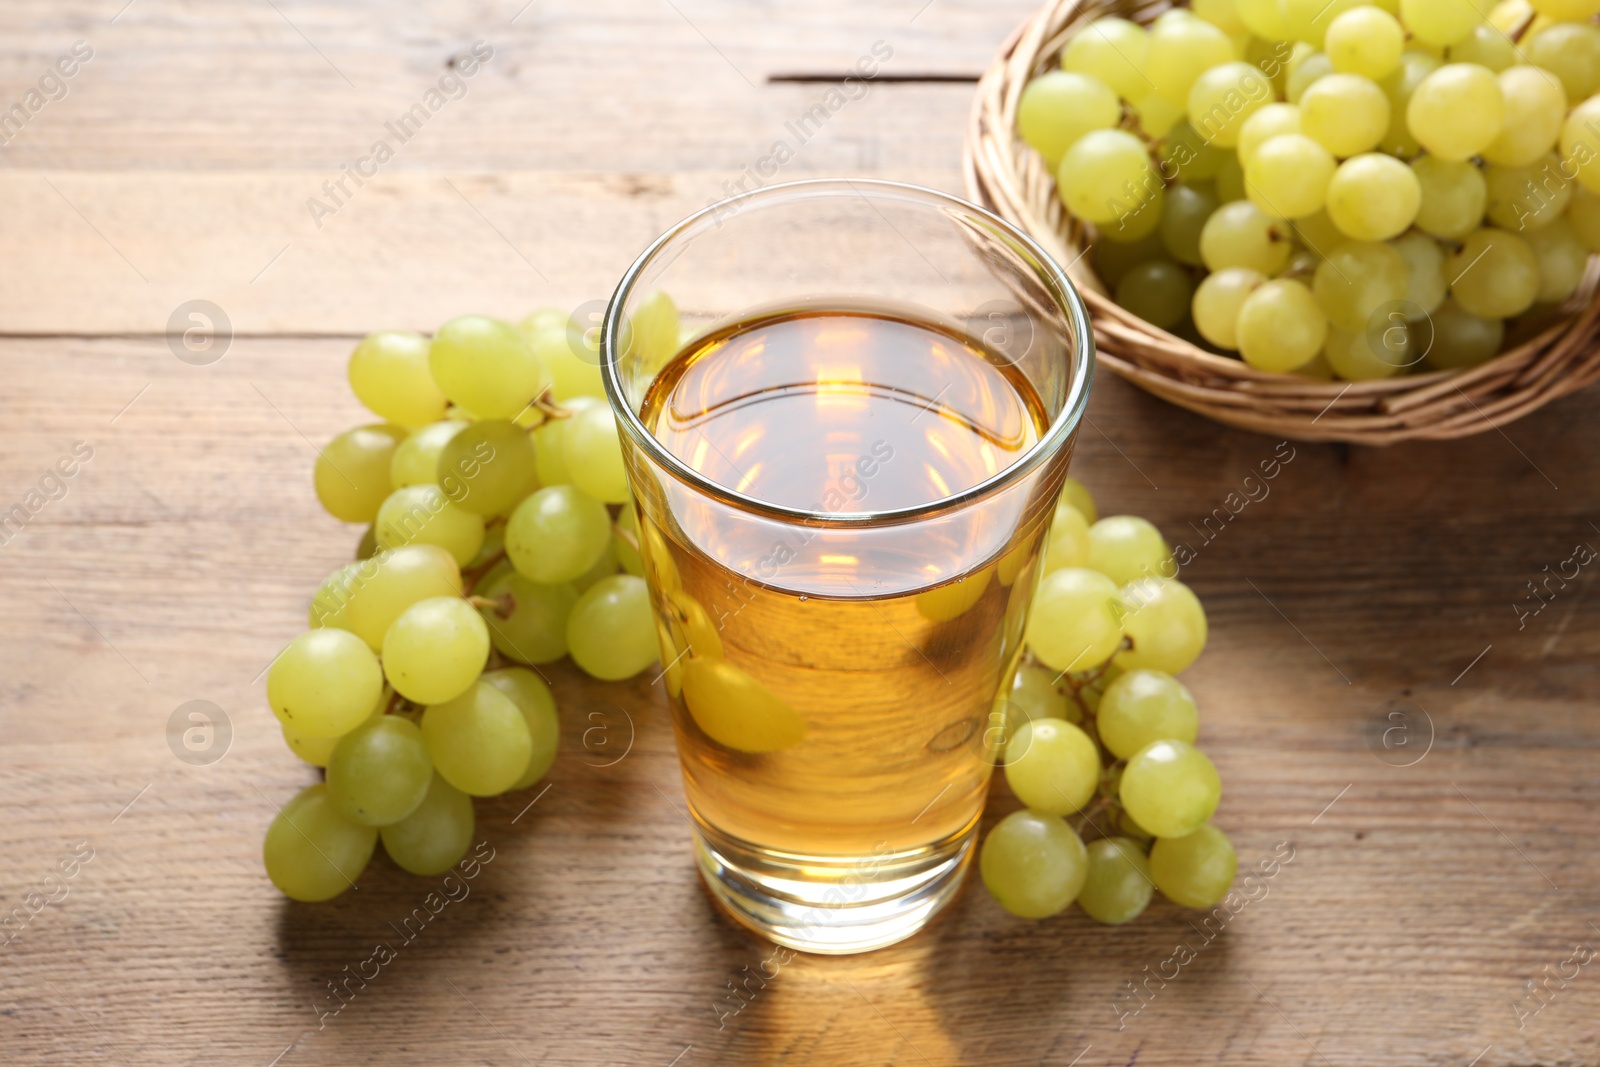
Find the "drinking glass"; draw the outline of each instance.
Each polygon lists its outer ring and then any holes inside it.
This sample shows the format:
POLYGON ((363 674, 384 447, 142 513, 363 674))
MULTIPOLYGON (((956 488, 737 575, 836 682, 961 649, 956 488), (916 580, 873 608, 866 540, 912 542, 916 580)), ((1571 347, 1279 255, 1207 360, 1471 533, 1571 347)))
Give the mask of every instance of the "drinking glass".
POLYGON ((847 953, 885 946, 918 931, 956 892, 972 856, 990 775, 1015 719, 1006 703, 1051 520, 1091 382, 1094 344, 1085 309, 1063 270, 1029 237, 992 213, 941 192, 885 181, 830 179, 779 184, 724 200, 684 220, 654 242, 624 275, 602 321, 600 358, 636 503, 641 557, 651 594, 699 869, 713 896, 740 922, 776 942, 810 952, 847 953), (1010 420, 1010 457, 993 426, 962 438, 990 465, 966 482, 946 485, 934 452, 981 422, 1010 420), (815 496, 795 499, 783 477, 817 478, 815 496), (692 378, 705 409, 690 411, 682 391, 692 378), (716 429, 737 412, 739 436, 716 429))

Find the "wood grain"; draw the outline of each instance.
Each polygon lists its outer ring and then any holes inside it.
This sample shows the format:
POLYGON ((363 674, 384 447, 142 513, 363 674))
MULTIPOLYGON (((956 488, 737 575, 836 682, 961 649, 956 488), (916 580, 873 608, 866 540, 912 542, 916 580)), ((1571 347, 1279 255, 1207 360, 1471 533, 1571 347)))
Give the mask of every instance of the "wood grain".
MULTIPOLYGON (((1202 741, 1227 783, 1219 819, 1252 867, 1287 841, 1294 856, 1209 943, 1191 913, 1160 903, 1127 928, 1102 928, 1073 913, 1039 924, 1010 919, 973 886, 919 938, 861 958, 795 958, 736 1015, 718 1020, 727 986, 771 953, 714 912, 692 869, 664 696, 644 678, 603 686, 560 663, 547 670, 561 700, 565 748, 544 792, 480 804, 480 831, 495 859, 409 943, 393 929, 438 886, 377 860, 356 891, 317 908, 285 903, 260 873, 259 840, 274 808, 313 775, 283 749, 258 680, 323 576, 348 555, 356 533, 320 513, 308 485, 313 444, 364 418, 342 382, 350 337, 382 324, 427 327, 471 306, 504 314, 599 296, 643 243, 756 156, 815 85, 765 84, 764 73, 848 64, 865 41, 896 38, 925 70, 978 69, 1027 4, 913 4, 677 5, 757 82, 753 91, 668 4, 534 4, 512 28, 507 47, 439 136, 317 231, 303 214, 307 192, 481 25, 516 14, 488 4, 276 4, 362 88, 353 93, 273 8, 139 0, 112 25, 110 5, 26 1, 0 12, 0 86, 14 96, 71 40, 100 35, 81 81, 6 152, 0 296, 0 512, 22 498, 80 440, 95 454, 0 552, 0 901, 19 907, 80 840, 95 854, 0 953, 0 1050, 12 1064, 931 1064, 1588 1064, 1600 1061, 1600 963, 1586 966, 1518 1029, 1523 984, 1600 938, 1597 690, 1600 632, 1592 564, 1520 627, 1515 605, 1581 541, 1600 546, 1600 430, 1590 389, 1498 434, 1380 451, 1299 444, 1264 498, 1225 523, 1212 515, 1278 443, 1218 426, 1101 377, 1074 463, 1108 512, 1144 513, 1198 553, 1185 575, 1208 605, 1212 643, 1185 679, 1202 703, 1202 741), (239 331, 222 360, 200 368, 176 360, 163 333, 174 306, 198 296, 223 305, 239 331), (167 749, 168 716, 193 698, 224 708, 235 738, 220 763, 189 767, 167 749), (398 954, 334 1016, 313 1007, 382 940, 398 954), (1425 755, 1410 768, 1386 765, 1369 744, 1402 711, 1425 755), (1203 949, 1139 1007, 1123 985, 1160 971, 1181 938, 1203 949)), ((811 145, 806 166, 955 185, 965 88, 948 85, 881 86, 811 145)), ((1016 804, 996 786, 991 820, 1016 804)))

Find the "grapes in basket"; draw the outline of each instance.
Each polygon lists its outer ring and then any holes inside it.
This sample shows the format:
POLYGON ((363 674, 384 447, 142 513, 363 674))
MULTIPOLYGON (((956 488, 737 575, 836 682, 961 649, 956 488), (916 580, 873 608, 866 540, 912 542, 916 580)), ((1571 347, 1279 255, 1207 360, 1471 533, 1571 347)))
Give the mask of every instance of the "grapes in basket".
POLYGON ((1234 354, 1259 371, 1356 381, 1477 365, 1549 324, 1580 287, 1600 233, 1600 0, 1380 0, 1195 0, 1194 7, 1166 10, 1147 27, 1116 17, 1101 17, 1070 32, 1056 69, 1029 81, 1017 105, 1018 132, 1055 174, 1057 193, 1070 214, 1093 228, 1092 265, 1121 308, 1213 351, 1234 354))

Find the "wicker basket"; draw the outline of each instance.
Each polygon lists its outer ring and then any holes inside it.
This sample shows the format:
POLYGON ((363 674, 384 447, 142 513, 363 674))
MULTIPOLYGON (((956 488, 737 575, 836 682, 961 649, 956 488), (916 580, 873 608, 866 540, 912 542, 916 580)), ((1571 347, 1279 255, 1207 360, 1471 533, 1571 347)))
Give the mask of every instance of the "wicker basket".
POLYGON ((1237 359, 1212 354, 1121 309, 1109 296, 1083 255, 1087 239, 1084 225, 1066 213, 1056 194, 1054 178, 1040 157, 1014 134, 1019 93, 1031 77, 1057 65, 1059 53, 1074 31, 1101 15, 1115 14, 1146 24, 1171 5, 1167 3, 1117 3, 1112 0, 1054 0, 1016 30, 979 83, 967 134, 963 164, 968 195, 1030 233, 1067 268, 1092 311, 1100 363, 1156 396, 1229 425, 1301 440, 1336 440, 1381 445, 1407 440, 1457 438, 1504 425, 1599 378, 1600 268, 1592 256, 1586 276, 1555 324, 1477 367, 1362 382, 1325 381, 1258 371, 1237 359))

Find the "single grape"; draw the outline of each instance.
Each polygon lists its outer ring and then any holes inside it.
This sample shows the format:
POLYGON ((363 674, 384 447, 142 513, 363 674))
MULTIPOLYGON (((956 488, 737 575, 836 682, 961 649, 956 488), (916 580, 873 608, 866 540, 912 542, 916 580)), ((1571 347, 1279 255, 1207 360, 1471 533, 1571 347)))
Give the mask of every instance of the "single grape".
POLYGON ((428 339, 413 331, 382 331, 367 335, 355 348, 348 363, 348 378, 354 394, 367 408, 387 421, 409 429, 415 429, 443 418, 447 400, 431 376, 428 364, 430 345, 428 339))
POLYGON ((799 713, 750 674, 721 658, 696 657, 680 660, 683 702, 692 720, 713 742, 733 750, 750 753, 775 752, 799 744, 805 733, 805 724, 799 713))
POLYGON ((442 489, 434 485, 416 485, 397 489, 384 500, 376 516, 374 527, 377 543, 387 550, 413 544, 434 545, 448 551, 460 566, 474 558, 485 538, 483 517, 452 504, 442 489))
POLYGON ((1158 154, 1162 164, 1161 170, 1163 174, 1176 177, 1179 181, 1190 183, 1214 179, 1228 152, 1224 149, 1211 144, 1186 119, 1173 125, 1163 138, 1158 154))
POLYGON ((404 819, 381 829, 380 834, 385 851, 396 864, 410 873, 426 876, 440 875, 454 867, 466 853, 475 831, 475 817, 471 797, 449 784, 440 774, 433 773, 422 803, 404 819))
POLYGON ((1153 895, 1154 887, 1145 853, 1134 840, 1122 837, 1097 839, 1087 847, 1087 869, 1085 882, 1076 900, 1080 908, 1098 922, 1115 925, 1129 922, 1143 912, 1153 895))
POLYGON ((1408 50, 1402 54, 1399 66, 1380 83, 1390 103, 1390 122, 1379 146, 1386 153, 1405 159, 1415 157, 1422 148, 1410 131, 1407 117, 1410 100, 1417 86, 1430 74, 1442 65, 1442 61, 1431 53, 1419 50, 1408 50))
POLYGON ((1144 72, 1159 96, 1173 104, 1186 105, 1191 87, 1204 72, 1236 59, 1232 42, 1220 29, 1197 18, 1187 17, 1158 22, 1148 33, 1148 48, 1144 72))
POLYGON ((1400 16, 1407 29, 1419 40, 1436 48, 1450 46, 1468 37, 1483 20, 1482 11, 1470 0, 1400 0, 1400 16))
POLYGON ((1551 19, 1578 21, 1587 20, 1600 13, 1600 0, 1531 0, 1531 5, 1536 12, 1551 19))
POLYGON ((453 435, 440 451, 437 464, 438 485, 455 507, 486 517, 503 513, 535 488, 534 467, 534 446, 525 430, 506 420, 486 420, 477 422, 453 435))
POLYGON ((1292 231, 1289 225, 1268 215, 1250 201, 1233 201, 1218 208, 1207 221, 1201 232, 1200 251, 1207 269, 1213 271, 1241 267, 1269 275, 1277 272, 1287 261, 1292 245, 1292 231))
POLYGON ((1300 133, 1299 105, 1277 102, 1267 104, 1249 116, 1240 127, 1236 148, 1237 160, 1247 165, 1257 148, 1267 140, 1281 134, 1300 133))
POLYGON ((533 354, 550 371, 552 396, 560 403, 577 396, 604 398, 604 389, 600 370, 598 349, 584 330, 559 311, 542 315, 534 312, 518 327, 533 354))
POLYGON ((389 466, 389 481, 395 489, 414 485, 435 484, 438 480, 438 458, 447 441, 472 423, 457 419, 445 419, 421 427, 412 433, 394 449, 389 466))
POLYGON ((1314 254, 1317 263, 1310 264, 1313 273, 1316 265, 1350 239, 1333 222, 1325 210, 1295 220, 1293 224, 1294 235, 1299 243, 1314 254))
POLYGON ((1056 672, 1032 665, 1024 665, 1018 670, 1008 697, 1010 705, 1021 712, 1024 721, 1044 719, 1059 719, 1074 723, 1081 716, 1073 702, 1056 686, 1056 672))
POLYGON ((342 815, 364 825, 376 827, 391 825, 411 814, 422 802, 433 774, 433 767, 420 730, 409 720, 393 715, 379 715, 341 737, 328 760, 326 781, 330 800, 342 815))
POLYGON ((1134 211, 1160 188, 1160 182, 1144 145, 1137 137, 1124 130, 1093 130, 1080 138, 1068 149, 1058 170, 1058 191, 1065 206, 1075 215, 1087 221, 1104 225, 1134 211))
POLYGON ((1155 526, 1143 518, 1129 515, 1104 517, 1090 527, 1088 566, 1109 578, 1118 586, 1148 575, 1173 575, 1177 569, 1170 549, 1155 526))
POLYGON ((1446 298, 1447 284, 1444 272, 1445 253, 1440 244, 1423 233, 1410 232, 1392 242, 1391 247, 1401 254, 1408 267, 1408 284, 1405 299, 1415 309, 1406 316, 1414 319, 1431 312, 1446 298))
POLYGON ((1164 211, 1165 189, 1157 182, 1130 193, 1122 206, 1126 209, 1119 212, 1111 221, 1099 224, 1098 235, 1107 241, 1129 243, 1138 241, 1157 232, 1164 211))
POLYGON ((1299 101, 1302 134, 1316 141, 1336 157, 1346 158, 1370 151, 1378 146, 1388 128, 1390 115, 1388 98, 1374 80, 1357 74, 1334 73, 1321 78, 1306 89, 1299 101))
POLYGON ((1410 227, 1419 210, 1422 194, 1421 183, 1405 163, 1380 153, 1365 153, 1348 159, 1339 165, 1327 190, 1327 214, 1339 229, 1350 237, 1364 241, 1383 241, 1398 235, 1410 227))
POLYGON ((1078 835, 1058 816, 1022 810, 1006 816, 990 832, 981 848, 979 866, 984 885, 1002 907, 1021 918, 1045 918, 1061 912, 1078 896, 1084 884, 1088 866, 1087 851, 1078 835))
POLYGON ((1502 31, 1492 25, 1486 23, 1476 27, 1469 35, 1448 48, 1447 57, 1450 62, 1473 63, 1500 74, 1519 62, 1517 47, 1502 31))
POLYGON ((1211 144, 1226 148, 1237 144, 1242 125, 1249 117, 1274 100, 1275 92, 1267 76, 1257 66, 1241 61, 1223 63, 1203 72, 1195 79, 1187 94, 1187 109, 1190 125, 1211 144))
POLYGON ((480 615, 466 600, 456 597, 438 597, 421 600, 407 608, 388 630, 383 640, 382 655, 383 672, 395 690, 412 702, 438 705, 461 694, 474 683, 486 663, 490 647, 488 628, 480 615))
POLYGON ((1204 224, 1219 205, 1214 191, 1179 183, 1167 189, 1163 213, 1159 228, 1163 245, 1172 258, 1183 264, 1196 267, 1202 263, 1199 240, 1204 224))
MULTIPOLYGON (((531 433, 535 448, 535 470, 538 483, 545 487, 570 484, 571 478, 566 468, 561 445, 562 438, 571 418, 549 420, 531 433)), ((578 413, 606 402, 594 398, 580 396, 567 399, 562 405, 575 417, 578 413)))
POLYGON ((1323 47, 1335 71, 1363 76, 1374 81, 1383 79, 1398 68, 1404 48, 1405 33, 1398 20, 1392 15, 1376 7, 1362 6, 1343 11, 1328 23, 1323 47))
POLYGON ((1310 289, 1298 281, 1287 279, 1274 279, 1257 287, 1241 304, 1235 329, 1240 354, 1248 364, 1260 370, 1278 372, 1293 370, 1314 359, 1323 346, 1328 322, 1310 289))
POLYGON ((620 565, 625 572, 640 577, 644 576, 642 556, 636 546, 639 535, 637 515, 633 507, 624 505, 615 525, 613 543, 614 552, 620 565), (634 538, 631 542, 624 536, 624 532, 634 538))
POLYGON ((377 841, 377 830, 348 820, 337 811, 329 798, 326 785, 320 782, 305 788, 280 809, 267 830, 263 847, 264 866, 272 883, 293 900, 318 903, 336 896, 354 886, 354 881, 365 870, 377 841))
POLYGON ((1107 129, 1116 126, 1121 116, 1121 106, 1116 92, 1094 76, 1063 70, 1046 72, 1028 83, 1021 94, 1017 109, 1018 132, 1026 143, 1040 153, 1049 167, 1057 167, 1068 148, 1085 133, 1097 129, 1107 129))
MULTIPOLYGON (((638 360, 641 368, 653 373, 666 365, 678 352, 687 339, 678 308, 670 296, 662 290, 653 290, 641 297, 634 306, 631 317, 632 331, 632 351, 638 360)), ((598 398, 603 393, 594 393, 598 398)))
POLYGON ((1181 267, 1167 260, 1153 260, 1131 269, 1116 287, 1115 296, 1118 304, 1130 312, 1158 327, 1166 329, 1176 326, 1185 317, 1192 291, 1192 283, 1187 272, 1181 267))
POLYGON ((267 699, 281 723, 300 735, 311 737, 337 737, 354 728, 369 716, 383 689, 382 670, 371 650, 354 634, 341 629, 326 628, 307 631, 293 640, 270 666, 267 676, 267 699))
POLYGON ((1090 551, 1090 525, 1077 508, 1063 501, 1056 506, 1045 553, 1044 573, 1048 574, 1066 567, 1084 567, 1089 565, 1090 551))
POLYGON ((455 698, 426 707, 421 720, 421 730, 437 771, 454 787, 472 796, 494 796, 511 789, 528 767, 532 752, 532 740, 527 721, 512 698, 490 683, 479 678, 455 698))
POLYGON ((314 629, 326 626, 347 630, 353 630, 349 617, 349 608, 356 593, 364 582, 362 575, 364 561, 358 559, 342 566, 326 579, 313 596, 309 608, 309 627, 314 629))
POLYGON ((1431 368, 1440 370, 1463 368, 1481 364, 1498 353, 1502 345, 1504 332, 1503 320, 1497 318, 1487 319, 1467 313, 1454 301, 1447 299, 1430 317, 1434 335, 1433 343, 1423 359, 1431 368))
POLYGON ((1240 19, 1256 37, 1269 41, 1283 41, 1290 36, 1284 21, 1282 8, 1276 0, 1236 0, 1237 11, 1240 19))
POLYGON ((1535 302, 1543 304, 1558 304, 1563 302, 1577 290, 1587 267, 1589 252, 1565 218, 1557 220, 1552 224, 1527 233, 1524 238, 1537 260, 1539 271, 1539 286, 1535 302))
POLYGON ((1567 101, 1586 100, 1600 88, 1600 28, 1588 22, 1557 22, 1525 36, 1522 45, 1525 62, 1556 75, 1561 82, 1567 101))
POLYGON ((1257 271, 1244 268, 1228 268, 1208 275, 1197 288, 1191 304, 1191 312, 1196 328, 1205 339, 1222 349, 1236 350, 1238 346, 1236 328, 1239 310, 1250 294, 1267 281, 1266 276, 1257 271))
POLYGON ((1179 124, 1186 112, 1186 107, 1168 102, 1150 89, 1146 95, 1130 103, 1139 127, 1150 138, 1162 138, 1168 136, 1179 124))
POLYGON ((601 580, 579 597, 567 620, 567 641, 570 654, 577 665, 592 676, 609 681, 632 677, 658 659, 659 651, 649 593, 644 580, 630 575, 615 575, 601 580))
POLYGON ((1460 249, 1445 263, 1451 297, 1463 310, 1483 318, 1502 318, 1521 313, 1533 304, 1539 287, 1538 261, 1526 241, 1514 234, 1501 230, 1485 228, 1474 231, 1463 239, 1460 249))
POLYGON ((532 746, 528 765, 510 789, 517 790, 527 788, 545 776, 556 758, 560 737, 560 726, 555 699, 548 685, 534 672, 519 667, 485 672, 483 680, 510 698, 523 715, 528 727, 532 746))
POLYGON ((405 438, 405 430, 395 425, 372 425, 355 428, 337 436, 320 451, 314 466, 314 485, 317 497, 327 512, 344 522, 371 523, 391 489, 389 474, 391 459, 398 445, 405 438))
POLYGON ((435 334, 430 348, 429 365, 433 377, 448 399, 482 418, 512 419, 551 385, 550 374, 515 328, 499 320, 477 315, 466 315, 445 323, 435 334))
POLYGON ((1107 285, 1113 289, 1132 268, 1144 262, 1165 257, 1167 253, 1159 235, 1153 234, 1136 242, 1119 242, 1100 239, 1091 245, 1092 262, 1096 272, 1107 285))
POLYGON ((1487 203, 1487 188, 1482 170, 1469 161, 1444 160, 1430 155, 1422 155, 1411 162, 1410 166, 1420 185, 1422 196, 1416 220, 1417 227, 1426 233, 1438 237, 1455 239, 1464 236, 1480 225, 1487 203))
POLYGON ((362 561, 350 583, 345 617, 351 630, 374 650, 380 649, 388 629, 405 610, 418 601, 433 597, 459 597, 463 592, 459 567, 448 551, 433 545, 417 544, 384 551, 370 560, 362 561))
POLYGON ((1550 224, 1562 215, 1571 199, 1573 184, 1563 172, 1564 164, 1551 152, 1536 164, 1526 167, 1506 167, 1490 164, 1482 170, 1487 196, 1487 217, 1490 222, 1502 228, 1525 233, 1550 224))
POLYGON ((1289 37, 1319 49, 1324 48, 1326 36, 1333 22, 1343 13, 1355 7, 1362 0, 1279 0, 1283 10, 1284 23, 1289 37))
POLYGON ((1095 20, 1070 37, 1062 54, 1061 65, 1064 70, 1092 77, 1108 86, 1120 96, 1130 101, 1142 98, 1154 88, 1142 72, 1148 48, 1147 34, 1143 27, 1122 18, 1102 17, 1095 20))
POLYGON ((1331 327, 1324 349, 1324 357, 1333 372, 1341 379, 1349 381, 1366 381, 1392 377, 1416 362, 1418 357, 1413 351, 1413 329, 1410 323, 1403 319, 1380 332, 1376 343, 1371 332, 1349 333, 1336 327, 1331 327))
POLYGON ((1148 872, 1156 887, 1172 901, 1186 907, 1204 909, 1214 907, 1227 893, 1237 873, 1237 858, 1231 842, 1225 833, 1208 822, 1186 836, 1162 838, 1156 841, 1149 855, 1148 872))
POLYGON ((1215 811, 1221 797, 1221 781, 1214 765, 1202 752, 1186 741, 1167 739, 1151 743, 1129 759, 1120 778, 1120 798, 1124 807, 1137 822, 1157 838, 1178 838, 1194 832, 1208 820, 1215 811))
POLYGON ((1194 743, 1198 733, 1198 709, 1189 691, 1171 675, 1159 670, 1135 669, 1122 674, 1107 686, 1100 699, 1096 722, 1100 740, 1113 755, 1120 759, 1128 759, 1148 745, 1159 740, 1178 740, 1194 743))
MULTIPOLYGON (((1298 218, 1313 214, 1323 209, 1328 187, 1336 168, 1333 155, 1315 140, 1303 134, 1289 133, 1271 137, 1256 148, 1245 167, 1245 188, 1250 201, 1265 214, 1274 218, 1298 218)), ((1229 265, 1250 266, 1241 263, 1229 265)))
POLYGON ((1365 330, 1374 311, 1384 305, 1405 298, 1408 282, 1406 261, 1400 254, 1385 244, 1351 241, 1332 251, 1316 271, 1313 283, 1316 301, 1332 324, 1352 333, 1365 330))
POLYGON ((1590 252, 1600 251, 1600 197, 1581 186, 1574 188, 1574 194, 1569 204, 1566 219, 1571 226, 1574 233, 1590 252))
POLYGON ((1208 633, 1206 616, 1198 598, 1186 585, 1174 579, 1152 576, 1129 583, 1121 591, 1124 614, 1122 626, 1133 646, 1117 653, 1116 664, 1125 670, 1145 668, 1176 675, 1192 664, 1204 648, 1208 633))
POLYGON ((519 504, 507 523, 505 544, 509 558, 520 573, 535 581, 554 584, 570 581, 584 574, 603 555, 611 536, 611 518, 604 504, 570 485, 555 485, 540 489, 519 504))
POLYGON ((1077 510, 1090 525, 1098 519, 1098 509, 1093 496, 1082 482, 1072 477, 1066 477, 1063 482, 1057 504, 1058 509, 1064 504, 1077 510))
MULTIPOLYGON (((1430 73, 1415 87, 1407 106, 1407 124, 1412 135, 1429 153, 1446 160, 1464 160, 1482 153, 1500 135, 1505 115, 1505 103, 1498 78, 1486 68, 1468 63, 1452 63, 1440 67, 1430 73)), ((1466 0, 1427 0, 1431 2, 1466 3, 1466 0)))
POLYGON ((1249 34, 1250 30, 1239 15, 1236 0, 1196 0, 1191 5, 1191 9, 1194 14, 1220 29, 1231 38, 1238 38, 1249 34))
POLYGON ((1514 167, 1530 166, 1544 159, 1557 144, 1567 108, 1566 96, 1559 80, 1549 72, 1523 65, 1503 70, 1497 75, 1504 102, 1504 124, 1498 136, 1483 151, 1483 157, 1490 163, 1514 167))
POLYGON ((986 566, 978 571, 918 593, 914 599, 916 609, 922 617, 933 622, 947 622, 959 617, 974 607, 982 597, 994 576, 995 568, 986 566))
POLYGON ((1067 814, 1080 810, 1093 798, 1099 785, 1101 768, 1100 757, 1093 741, 1082 729, 1063 719, 1041 718, 1020 725, 1007 744, 1005 754, 1005 775, 1012 792, 1030 809, 1057 815, 1067 814))
POLYGON ((543 584, 534 582, 511 569, 480 588, 483 595, 501 606, 479 608, 488 627, 491 645, 503 655, 522 663, 541 664, 554 661, 567 654, 566 628, 568 618, 578 598, 578 591, 571 583, 543 584))
POLYGON ((1298 105, 1307 89, 1318 80, 1335 72, 1331 60, 1324 52, 1314 50, 1302 53, 1300 49, 1308 49, 1310 45, 1296 45, 1297 59, 1292 59, 1288 76, 1286 80, 1285 100, 1298 105))
POLYGON ((630 500, 631 496, 615 417, 609 405, 594 405, 573 416, 561 436, 562 459, 572 483, 590 496, 607 503, 621 504, 630 500))
POLYGON ((1120 603, 1116 584, 1099 572, 1082 568, 1065 568, 1043 577, 1024 631, 1026 643, 1044 664, 1058 671, 1087 668, 1103 662, 1117 649, 1122 635, 1119 619, 1120 603))

